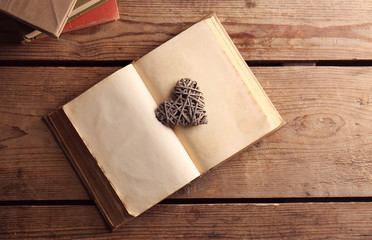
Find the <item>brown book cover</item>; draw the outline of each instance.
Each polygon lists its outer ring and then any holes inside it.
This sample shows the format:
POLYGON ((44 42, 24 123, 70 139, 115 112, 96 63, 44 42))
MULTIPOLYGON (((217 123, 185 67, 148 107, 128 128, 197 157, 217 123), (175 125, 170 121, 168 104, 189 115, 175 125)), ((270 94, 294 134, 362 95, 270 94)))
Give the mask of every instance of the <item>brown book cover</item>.
MULTIPOLYGON (((134 62, 110 75, 59 109, 45 117, 48 125, 98 206, 110 227, 115 229, 141 214, 191 181, 283 126, 284 122, 215 15, 212 15, 194 25, 134 62), (168 99, 178 80, 184 78, 189 78, 196 82, 203 95, 203 102, 207 115, 208 123, 199 126, 187 127, 177 126, 170 128, 159 122, 155 113, 158 106, 168 99)), ((190 101, 196 98, 187 85, 182 96, 190 101)), ((179 108, 182 114, 196 115, 183 107, 179 108)))
POLYGON ((0 0, 0 11, 30 26, 35 29, 57 38, 61 34, 62 30, 66 23, 68 16, 72 10, 77 0, 34 0, 30 1, 22 0, 0 0))

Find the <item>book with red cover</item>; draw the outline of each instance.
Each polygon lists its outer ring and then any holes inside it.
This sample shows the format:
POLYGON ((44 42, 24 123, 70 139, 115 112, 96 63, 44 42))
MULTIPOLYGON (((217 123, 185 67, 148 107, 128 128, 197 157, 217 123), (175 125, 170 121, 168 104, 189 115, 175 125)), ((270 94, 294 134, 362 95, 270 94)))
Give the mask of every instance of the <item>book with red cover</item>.
MULTIPOLYGON (((62 35, 68 33, 79 30, 100 25, 114 21, 119 19, 119 13, 117 5, 116 0, 110 0, 97 7, 77 18, 66 24, 62 32, 62 35)), ((41 34, 32 39, 24 39, 23 43, 27 43, 36 41, 49 38, 50 37, 44 34, 41 34)))
POLYGON ((66 24, 63 30, 62 34, 90 27, 95 26, 113 21, 119 19, 119 15, 118 8, 116 2, 116 0, 109 0, 108 2, 104 3, 101 5, 90 11, 70 22, 66 24))

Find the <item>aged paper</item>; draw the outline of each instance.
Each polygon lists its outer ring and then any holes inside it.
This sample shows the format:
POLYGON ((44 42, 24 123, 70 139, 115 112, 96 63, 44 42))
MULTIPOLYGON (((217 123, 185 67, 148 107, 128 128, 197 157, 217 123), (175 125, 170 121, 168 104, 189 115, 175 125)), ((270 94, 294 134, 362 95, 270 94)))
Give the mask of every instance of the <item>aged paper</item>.
POLYGON ((257 103, 247 86, 216 38, 205 20, 194 25, 188 29, 136 61, 134 65, 158 105, 168 98, 177 81, 186 77, 196 81, 204 95, 208 120, 208 124, 189 128, 180 127, 173 129, 201 173, 205 172, 270 132, 275 128, 263 110, 257 103))
POLYGON ((216 16, 215 15, 211 17, 204 20, 208 25, 215 36, 221 47, 248 88, 251 94, 253 95, 257 105, 262 109, 267 117, 273 128, 277 128, 284 124, 284 122, 275 107, 270 100, 249 67, 248 67, 246 63, 231 39, 216 16))
POLYGON ((104 173, 123 202, 130 215, 137 216, 200 175, 190 158, 172 130, 159 123, 154 115, 154 110, 158 107, 133 66, 129 65, 108 77, 63 107, 65 112, 91 153, 95 158, 104 173))

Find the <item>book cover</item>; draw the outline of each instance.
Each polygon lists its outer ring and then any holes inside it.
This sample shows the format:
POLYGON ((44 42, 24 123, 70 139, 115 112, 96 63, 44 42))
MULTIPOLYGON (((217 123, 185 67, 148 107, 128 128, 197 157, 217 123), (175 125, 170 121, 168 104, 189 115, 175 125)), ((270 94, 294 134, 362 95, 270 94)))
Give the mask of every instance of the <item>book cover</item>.
POLYGON ((77 18, 95 8, 108 1, 109 0, 77 0, 77 1, 73 9, 68 18, 67 22, 69 22, 77 18))
POLYGON ((116 20, 119 19, 119 13, 117 5, 116 0, 110 0, 84 14, 72 21, 67 23, 62 33, 66 33, 81 29, 99 25, 105 23, 111 22, 116 20))
POLYGON ((142 213, 204 173, 237 154, 283 125, 283 120, 249 68, 217 18, 213 15, 197 23, 139 59, 109 76, 71 101, 47 116, 45 120, 101 211, 109 226, 114 230, 142 213), (168 100, 177 82, 185 77, 196 81, 203 95, 208 120, 207 124, 191 127, 176 126, 171 128, 160 123, 155 115, 157 107, 168 100))
POLYGON ((77 0, 35 0, 31 1, 17 0, 0 0, 0 11, 28 25, 33 28, 43 32, 51 36, 58 38, 67 20, 68 16, 72 10, 77 0))

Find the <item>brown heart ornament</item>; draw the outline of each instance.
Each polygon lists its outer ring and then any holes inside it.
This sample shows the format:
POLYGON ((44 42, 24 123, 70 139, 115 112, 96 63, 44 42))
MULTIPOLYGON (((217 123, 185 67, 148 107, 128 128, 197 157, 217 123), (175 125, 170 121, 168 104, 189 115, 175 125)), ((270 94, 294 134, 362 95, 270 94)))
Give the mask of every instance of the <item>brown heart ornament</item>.
POLYGON ((173 127, 178 125, 183 126, 195 126, 203 124, 207 124, 207 117, 205 109, 205 104, 203 94, 198 87, 197 82, 192 80, 188 78, 181 78, 177 83, 172 94, 171 95, 170 100, 165 101, 159 105, 155 112, 156 118, 162 123, 167 126, 173 127))

